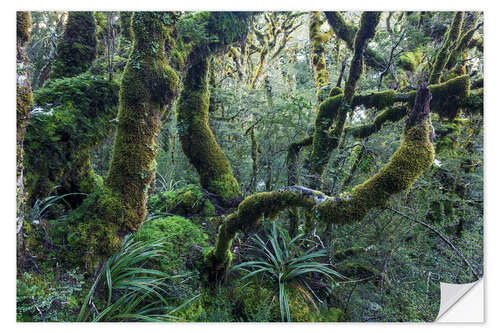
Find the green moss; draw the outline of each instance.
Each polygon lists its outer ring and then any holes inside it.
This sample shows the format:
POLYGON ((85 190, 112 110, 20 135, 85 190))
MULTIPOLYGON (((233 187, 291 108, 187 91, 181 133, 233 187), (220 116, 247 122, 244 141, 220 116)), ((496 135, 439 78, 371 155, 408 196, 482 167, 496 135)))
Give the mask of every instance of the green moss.
POLYGON ((102 181, 94 174, 90 161, 90 152, 109 136, 113 125, 111 121, 116 115, 118 100, 118 83, 93 78, 86 73, 75 77, 47 81, 44 87, 36 91, 34 95, 35 105, 44 109, 44 112, 34 113, 27 127, 24 146, 27 153, 25 164, 26 176, 26 187, 32 204, 34 199, 46 197, 58 185, 62 185, 58 190, 59 194, 78 192, 91 193, 102 181))
POLYGON ((357 83, 363 71, 363 58, 369 40, 374 37, 379 20, 380 20, 381 12, 363 12, 361 16, 360 27, 356 34, 353 47, 354 53, 349 71, 349 76, 344 91, 345 99, 348 104, 351 104, 353 98, 357 83))
MULTIPOLYGON (((324 12, 327 19, 332 29, 339 38, 344 41, 349 49, 353 51, 356 33, 358 28, 349 23, 346 23, 341 13, 339 12, 324 12)), ((368 47, 365 51, 365 60, 367 65, 373 68, 378 71, 382 71, 386 68, 386 63, 383 55, 376 51, 368 47)))
POLYGON ((86 270, 92 272, 97 266, 102 259, 117 251, 120 247, 121 241, 119 236, 121 231, 127 223, 127 217, 122 214, 124 209, 122 200, 119 195, 106 186, 103 186, 96 191, 88 195, 80 206, 72 212, 63 222, 51 229, 50 234, 55 243, 60 244, 61 247, 57 254, 61 262, 73 265, 79 265, 83 264, 86 270))
POLYGON ((326 34, 320 33, 321 17, 320 11, 310 12, 309 23, 309 34, 311 45, 311 59, 315 76, 317 101, 321 103, 326 96, 323 96, 325 89, 328 85, 328 72, 326 68, 325 55, 325 43, 330 37, 326 34))
POLYGON ((341 13, 339 12, 325 12, 325 15, 330 25, 335 33, 340 39, 344 40, 347 45, 349 49, 352 49, 354 45, 354 41, 357 29, 357 28, 350 24, 346 23, 341 13))
POLYGON ((445 39, 438 52, 433 62, 429 82, 432 84, 436 84, 440 82, 442 73, 444 69, 450 58, 452 52, 452 48, 458 39, 460 35, 462 27, 464 12, 456 12, 452 21, 448 29, 446 34, 445 39))
POLYGON ((379 72, 384 71, 387 65, 386 61, 382 53, 378 52, 373 49, 369 48, 368 47, 365 51, 365 61, 367 66, 371 67, 379 72))
POLYGON ((315 185, 319 184, 319 179, 322 175, 325 167, 329 159, 331 150, 333 149, 329 135, 329 130, 333 123, 344 100, 344 95, 340 94, 332 97, 327 98, 324 102, 320 104, 319 111, 315 123, 315 130, 313 135, 312 150, 310 161, 311 165, 310 170, 313 175, 316 175, 317 182, 313 181, 314 185, 310 187, 317 188, 315 185))
POLYGON ((146 201, 147 193, 155 168, 155 159, 158 148, 158 136, 161 124, 161 117, 166 107, 172 100, 176 93, 178 78, 174 70, 168 66, 164 43, 175 22, 172 12, 134 12, 132 24, 135 38, 133 49, 126 67, 121 83, 118 122, 111 165, 104 185, 88 196, 78 208, 72 211, 68 221, 68 233, 66 245, 67 254, 63 259, 85 264, 86 270, 93 271, 101 259, 116 251, 121 246, 121 238, 128 233, 138 230, 146 215, 146 201))
POLYGON ((209 12, 203 11, 201 12, 192 12, 186 13, 180 18, 176 28, 178 35, 178 41, 182 40, 196 50, 193 55, 196 60, 205 58, 214 53, 224 51, 233 44, 246 38, 248 30, 250 18, 255 14, 251 12, 245 12, 215 11, 209 12))
POLYGON ((345 132, 349 134, 356 138, 365 138, 376 132, 376 128, 374 124, 370 123, 371 124, 365 124, 357 126, 350 127, 346 127, 345 132))
MULTIPOLYGON (((430 105, 431 111, 437 113, 442 118, 453 120, 459 113, 461 104, 469 95, 470 91, 470 79, 468 75, 463 75, 450 80, 443 83, 429 86, 432 94, 432 99, 430 105)), ((411 106, 414 102, 416 92, 414 91, 409 94, 408 102, 411 106)))
POLYGON ((395 103, 396 97, 396 92, 393 90, 386 90, 388 91, 377 92, 367 95, 355 95, 353 99, 352 104, 354 106, 364 105, 367 108, 372 108, 381 109, 390 106, 395 103))
POLYGON ((220 227, 217 237, 216 245, 214 250, 207 254, 206 260, 207 270, 213 271, 227 268, 227 263, 231 253, 230 251, 231 243, 237 232, 248 232, 255 229, 260 223, 263 218, 273 219, 277 218, 280 212, 285 209, 295 207, 303 207, 312 208, 317 200, 322 200, 324 195, 316 191, 308 190, 306 195, 303 194, 300 187, 290 187, 281 191, 273 192, 266 192, 258 193, 248 197, 240 203, 237 210, 226 217, 225 221, 220 227))
POLYGON ((329 97, 334 97, 343 93, 343 90, 339 87, 334 87, 330 90, 329 97))
POLYGON ((197 64, 190 67, 186 75, 182 92, 177 103, 177 123, 178 131, 183 150, 190 162, 197 169, 201 185, 204 189, 221 197, 225 204, 229 204, 240 195, 239 185, 234 177, 228 160, 217 143, 208 123, 208 113, 210 97, 208 86, 208 60, 202 60, 197 64))
POLYGON ((401 55, 398 60, 398 65, 406 71, 415 72, 417 69, 422 60, 422 52, 418 50, 416 51, 406 52, 401 55))
POLYGON ((136 236, 137 241, 162 241, 162 249, 165 250, 165 255, 160 259, 153 263, 157 269, 174 274, 182 272, 198 265, 192 261, 201 260, 202 249, 207 247, 207 235, 203 233, 199 226, 187 219, 177 216, 169 216, 169 217, 151 220, 144 223, 136 236))
MULTIPOLYGON (((255 281, 247 285, 236 288, 233 298, 237 308, 238 313, 241 313, 241 320, 246 321, 257 322, 261 321, 268 322, 281 322, 281 315, 279 302, 277 293, 269 286, 260 282, 255 281)), ((324 311, 319 312, 303 293, 293 286, 286 287, 290 312, 291 322, 336 322, 340 320, 342 313, 340 309, 333 308, 327 309, 321 309, 324 311)))
POLYGON ((16 35, 17 43, 23 45, 29 41, 30 37, 30 32, 32 24, 31 16, 30 12, 24 11, 17 11, 16 14, 16 35))
POLYGON ((106 182, 115 192, 120 193, 124 201, 124 206, 130 211, 121 213, 129 217, 126 228, 130 231, 137 230, 146 216, 146 202, 148 189, 155 172, 155 160, 158 150, 158 136, 161 126, 161 116, 176 94, 179 79, 175 71, 168 65, 168 56, 165 52, 165 41, 172 32, 176 17, 173 12, 134 12, 132 19, 132 27, 134 35, 134 45, 122 78, 120 92, 120 105, 112 159, 106 182))
POLYGON ((50 75, 51 78, 61 78, 74 76, 85 72, 90 66, 96 55, 96 48, 97 44, 96 35, 96 23, 92 12, 84 12, 70 11, 68 17, 65 30, 61 38, 58 42, 56 50, 56 56, 53 63, 50 75))
MULTIPOLYGON (((33 100, 28 68, 28 59, 25 48, 30 37, 31 21, 31 14, 28 12, 17 12, 16 17, 17 36, 16 45, 16 130, 16 213, 17 225, 22 227, 24 218, 24 207, 26 196, 24 186, 24 139, 27 123, 29 119, 29 112, 31 108, 33 100)), ((18 233, 18 244, 22 249, 22 231, 18 233)))
POLYGON ((363 183, 358 185, 349 193, 344 194, 339 198, 331 198, 314 209, 319 220, 328 223, 350 223, 361 220, 371 208, 384 208, 387 204, 388 199, 395 194, 409 189, 423 171, 432 165, 434 158, 434 148, 429 138, 430 124, 428 116, 428 104, 424 104, 422 111, 420 106, 412 112, 404 130, 402 143, 389 162, 375 175, 363 183))
POLYGON ((157 195, 153 195, 148 202, 148 211, 153 214, 159 214, 170 213, 187 217, 199 216, 205 218, 215 216, 215 209, 212 203, 204 196, 201 188, 197 185, 192 184, 175 191, 167 191, 157 195))

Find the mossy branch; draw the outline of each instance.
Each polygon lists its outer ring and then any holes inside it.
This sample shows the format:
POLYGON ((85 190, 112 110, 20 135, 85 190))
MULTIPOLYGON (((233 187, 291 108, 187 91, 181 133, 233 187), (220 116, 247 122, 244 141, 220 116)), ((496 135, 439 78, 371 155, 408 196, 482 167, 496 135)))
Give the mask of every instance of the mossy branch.
POLYGON ((355 91, 357 83, 363 71, 363 56, 369 40, 375 35, 377 25, 380 19, 380 12, 363 12, 361 18, 360 27, 356 34, 354 42, 354 55, 352 59, 348 78, 343 95, 338 92, 332 92, 337 95, 330 97, 321 104, 318 113, 315 124, 315 131, 313 135, 313 146, 311 157, 310 173, 312 176, 309 185, 313 188, 318 188, 325 168, 328 162, 332 150, 337 148, 343 133, 348 111, 351 109, 350 105, 353 101, 355 91), (333 125, 333 131, 329 130, 333 125))
MULTIPOLYGON (((463 109, 468 112, 476 112, 482 110, 482 90, 475 91, 471 96, 470 91, 470 79, 466 74, 441 84, 431 85, 429 87, 433 96, 430 106, 430 111, 436 113, 442 118, 452 120, 456 118, 460 110, 463 109)), ((384 123, 389 122, 396 122, 404 118, 407 114, 407 107, 404 105, 390 107, 378 115, 372 123, 349 127, 346 127, 345 133, 357 138, 365 138, 379 131, 384 123)), ((371 95, 359 96, 355 96, 353 104, 361 104, 374 106, 373 99, 378 100, 381 94, 385 94, 389 92, 394 93, 394 97, 386 99, 384 103, 379 103, 379 106, 383 106, 390 105, 397 102, 405 102, 408 104, 412 104, 416 95, 416 91, 412 91, 408 94, 401 94, 397 95, 392 91, 376 93, 371 95)))
POLYGON ((88 270, 92 271, 101 259, 117 250, 120 246, 122 237, 130 232, 138 230, 146 215, 146 202, 148 190, 155 170, 155 159, 158 149, 158 137, 161 125, 161 117, 167 107, 173 100, 176 95, 178 82, 177 74, 169 65, 165 47, 165 43, 172 33, 177 16, 171 12, 134 12, 132 19, 132 27, 134 35, 134 45, 124 72, 121 83, 118 122, 111 164, 106 181, 98 190, 89 195, 77 209, 73 210, 68 221, 68 227, 72 230, 68 239, 68 250, 75 262, 84 262, 88 270))
POLYGON ((440 82, 443 71, 450 58, 451 52, 452 54, 454 44, 456 43, 460 35, 462 27, 463 22, 464 12, 456 12, 452 21, 445 35, 445 39, 438 52, 432 64, 432 69, 430 73, 429 78, 431 84, 435 84, 440 82))
POLYGON ((289 186, 277 191, 259 193, 251 196, 242 201, 235 212, 227 216, 219 231, 215 248, 210 251, 205 259, 209 269, 220 271, 226 269, 230 265, 231 257, 230 247, 233 239, 237 232, 250 232, 258 226, 263 217, 273 219, 284 209, 299 207, 303 207, 322 223, 331 224, 340 224, 351 223, 361 220, 372 208, 385 208, 391 195, 407 190, 427 168, 431 166, 434 159, 434 149, 429 137, 430 120, 429 115, 429 105, 431 97, 430 89, 423 84, 417 94, 413 109, 409 116, 404 129, 402 143, 389 162, 375 175, 363 183, 355 187, 350 193, 335 197, 327 196, 321 192, 298 186, 289 186))
POLYGON ((316 95, 318 104, 324 101, 326 89, 328 85, 328 72, 326 68, 325 55, 325 45, 329 37, 327 34, 322 34, 320 31, 321 19, 321 15, 320 11, 310 12, 309 21, 309 34, 311 45, 311 58, 316 84, 316 95))
MULTIPOLYGON (((345 42, 347 47, 351 50, 355 49, 354 48, 354 44, 357 28, 345 22, 344 18, 340 12, 324 12, 328 22, 333 30, 337 36, 345 42)), ((386 65, 384 58, 378 53, 374 49, 367 48, 365 55, 365 60, 367 65, 373 68, 378 71, 382 71, 385 69, 386 65)))
POLYGON ((25 131, 29 118, 29 111, 32 105, 33 100, 28 69, 28 58, 26 52, 26 46, 30 38, 31 20, 31 16, 30 12, 16 12, 16 66, 17 70, 16 75, 16 113, 17 119, 16 123, 17 127, 16 136, 16 228, 18 252, 19 259, 21 258, 24 248, 23 226, 24 222, 25 199, 24 174, 24 168, 23 164, 24 158, 24 139, 25 131))

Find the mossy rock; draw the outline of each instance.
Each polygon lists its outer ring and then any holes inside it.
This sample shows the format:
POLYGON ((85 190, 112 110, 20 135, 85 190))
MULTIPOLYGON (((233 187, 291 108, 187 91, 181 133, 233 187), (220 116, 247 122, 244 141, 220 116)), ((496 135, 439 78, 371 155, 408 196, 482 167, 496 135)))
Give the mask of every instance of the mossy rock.
POLYGON ((208 247, 207 240, 208 236, 195 224, 191 221, 182 217, 176 216, 168 216, 170 217, 156 219, 145 222, 136 234, 136 240, 141 241, 147 241, 162 240, 163 244, 162 248, 166 253, 163 258, 154 263, 162 271, 175 273, 182 272, 197 267, 201 258, 201 254, 204 248, 208 247))

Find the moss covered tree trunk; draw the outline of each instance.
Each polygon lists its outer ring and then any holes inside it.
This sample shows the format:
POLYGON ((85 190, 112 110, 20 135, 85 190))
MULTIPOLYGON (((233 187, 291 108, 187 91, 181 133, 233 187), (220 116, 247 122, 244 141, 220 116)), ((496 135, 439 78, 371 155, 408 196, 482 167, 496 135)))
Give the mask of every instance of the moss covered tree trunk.
MULTIPOLYGON (((109 99, 110 95, 116 96, 116 84, 111 83, 103 86, 98 79, 83 78, 81 74, 85 73, 91 65, 96 56, 96 27, 93 12, 69 12, 64 32, 57 44, 55 57, 48 80, 43 88, 38 90, 35 99, 39 107, 65 108, 65 111, 54 111, 58 116, 36 115, 37 125, 28 128, 28 150, 36 155, 41 151, 45 154, 43 163, 36 161, 27 166, 30 201, 32 205, 36 198, 49 196, 57 186, 61 185, 55 192, 60 195, 75 192, 90 193, 103 183, 101 178, 95 175, 90 160, 90 153, 95 146, 102 141, 103 136, 109 135, 110 123, 103 125, 116 115, 116 98, 109 99), (48 131, 58 132, 61 141, 43 140, 43 136, 50 136, 50 133, 39 133, 43 127, 48 131), (97 134, 90 144, 82 137, 97 132, 94 128, 107 128, 103 133, 97 134), (68 120, 73 117, 73 121, 61 121, 61 116, 68 120), (102 89, 101 94, 96 93, 95 89, 102 89), (55 81, 66 79, 63 83, 55 81), (81 102, 88 96, 85 103, 81 102), (65 135, 60 133, 71 133, 65 135)), ((68 197, 73 207, 77 207, 83 201, 81 196, 68 197)))
POLYGON ((316 84, 316 97, 318 105, 325 99, 328 93, 328 73, 325 60, 325 45, 329 38, 328 34, 322 33, 320 32, 321 20, 321 15, 320 11, 310 12, 309 21, 309 34, 311 45, 311 58, 316 84))
POLYGON ((184 81, 184 85, 177 104, 177 127, 183 151, 198 173, 201 185, 207 191, 220 197, 223 205, 229 206, 241 196, 238 183, 234 177, 228 160, 218 144, 209 126, 208 119, 208 114, 210 99, 208 80, 209 68, 209 62, 207 58, 203 58, 191 65, 187 72, 184 81))
POLYGON ((123 75, 120 93, 120 104, 118 116, 118 123, 110 168, 104 185, 97 191, 89 195, 78 209, 73 211, 70 218, 72 224, 76 224, 69 246, 73 253, 83 257, 75 260, 84 260, 88 269, 92 270, 101 258, 110 254, 117 250, 124 235, 138 230, 146 215, 146 198, 155 167, 155 159, 158 149, 158 137, 161 125, 161 117, 167 107, 173 100, 177 92, 178 78, 176 73, 169 65, 165 51, 165 42, 170 36, 174 27, 176 18, 175 14, 170 12, 135 12, 132 21, 132 27, 135 39, 133 49, 123 75))
POLYGON ((75 76, 84 72, 89 68, 95 58, 97 42, 96 35, 96 26, 94 17, 92 12, 86 11, 87 12, 70 11, 68 17, 66 27, 61 39, 57 43, 56 54, 49 78, 58 78, 75 76))
POLYGON ((32 103, 32 93, 30 83, 28 68, 28 58, 26 54, 26 45, 30 38, 31 22, 31 14, 28 12, 16 12, 16 26, 17 30, 16 37, 17 54, 16 59, 16 117, 17 132, 16 133, 16 183, 17 187, 16 220, 16 227, 18 251, 18 257, 20 257, 24 248, 23 239, 23 232, 25 201, 24 174, 23 166, 24 154, 24 149, 23 145, 25 130, 29 117, 29 113, 32 103))

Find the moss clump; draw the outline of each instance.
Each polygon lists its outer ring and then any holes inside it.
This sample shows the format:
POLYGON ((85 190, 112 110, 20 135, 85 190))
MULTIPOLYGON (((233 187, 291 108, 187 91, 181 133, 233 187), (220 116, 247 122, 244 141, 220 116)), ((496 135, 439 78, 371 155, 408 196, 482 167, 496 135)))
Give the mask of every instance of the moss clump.
POLYGON ((203 59, 197 64, 188 69, 184 82, 184 86, 177 104, 177 126, 182 148, 191 163, 197 170, 202 187, 211 193, 218 195, 228 205, 240 196, 239 185, 234 177, 228 160, 217 143, 208 123, 208 113, 210 97, 208 86, 208 77, 209 67, 207 59, 203 59))
MULTIPOLYGON (((237 286, 233 296, 237 314, 241 315, 241 320, 249 322, 282 322, 281 315, 277 292, 270 286, 262 281, 253 281, 252 283, 242 286, 237 286)), ((315 307, 297 287, 291 286, 286 287, 290 312, 291 322, 336 322, 340 321, 343 314, 342 310, 335 308, 323 309, 320 313, 315 307)))
POLYGON ((445 39, 436 56, 432 64, 432 70, 430 74, 429 82, 433 84, 439 83, 441 79, 442 72, 444 69, 450 58, 450 56, 453 50, 452 48, 458 39, 460 35, 462 28, 464 12, 456 12, 452 21, 446 33, 445 39))
POLYGON ((329 97, 334 97, 343 93, 343 90, 339 87, 334 87, 330 90, 329 97))
MULTIPOLYGON (((470 79, 468 75, 463 75, 450 80, 441 84, 431 85, 428 87, 431 89, 432 97, 430 104, 431 111, 437 113, 442 118, 452 120, 458 115, 461 106, 464 100, 469 96, 470 90, 470 79)), ((416 92, 414 91, 409 94, 408 102, 410 105, 414 103, 416 92)))
POLYGON ((353 99, 352 105, 355 106, 363 105, 367 108, 372 108, 381 109, 390 106, 395 103, 396 97, 396 92, 393 90, 386 90, 388 91, 377 92, 367 95, 355 95, 353 99))
POLYGON ((122 78, 120 92, 120 104, 118 116, 118 123, 116 132, 111 163, 106 183, 115 193, 120 193, 127 211, 121 213, 129 217, 126 228, 129 232, 138 230, 146 215, 146 202, 148 190, 155 171, 155 160, 158 150, 158 136, 161 126, 161 116, 176 94, 179 80, 177 74, 168 64, 168 56, 165 52, 165 42, 172 33, 176 18, 175 14, 171 12, 134 12, 132 19, 132 27, 134 35, 134 45, 122 78))
POLYGON ((407 110, 406 106, 397 106, 395 107, 391 107, 380 113, 376 117, 372 123, 360 125, 358 126, 346 127, 346 133, 350 134, 354 137, 359 138, 365 138, 380 130, 383 124, 387 122, 395 122, 400 120, 407 115, 407 110))
POLYGON ((215 216, 215 209, 213 205, 203 193, 201 188, 197 185, 192 184, 174 191, 166 191, 160 194, 151 197, 148 203, 148 211, 153 214, 159 214, 170 213, 192 218, 193 216, 208 217, 215 216))
POLYGON ((417 51, 407 52, 403 53, 399 58, 398 61, 398 65, 403 69, 407 71, 414 72, 416 71, 418 67, 422 60, 422 52, 418 50, 417 51))
POLYGON ((200 265, 195 262, 201 260, 202 249, 207 247, 207 235, 203 233, 199 226, 187 219, 177 216, 169 216, 169 217, 151 220, 144 223, 136 236, 137 241, 162 241, 162 250, 165 250, 165 255, 160 259, 153 263, 159 269, 163 271, 176 274, 200 265))
POLYGON ((16 126, 17 124, 16 138, 16 213, 18 240, 18 246, 22 247, 22 230, 24 218, 25 188, 24 190, 24 139, 26 127, 29 117, 29 111, 32 105, 33 96, 30 83, 28 67, 28 59, 25 48, 30 37, 31 21, 31 14, 28 12, 16 12, 16 19, 17 36, 16 45, 16 126))
POLYGON ((59 194, 78 192, 91 193, 102 181, 93 171, 90 161, 90 152, 104 140, 109 135, 114 123, 109 122, 116 116, 119 86, 116 82, 96 79, 87 74, 83 74, 75 77, 47 81, 44 87, 36 91, 34 95, 34 102, 42 111, 34 113, 27 127, 25 139, 25 149, 27 153, 25 165, 26 175, 26 187, 32 202, 36 198, 46 197, 58 184, 63 186, 57 190, 59 194))
POLYGON ((92 12, 84 12, 70 11, 68 17, 65 30, 62 37, 58 42, 56 49, 56 56, 53 63, 50 75, 51 78, 71 77, 85 72, 89 68, 97 53, 96 48, 97 43, 96 34, 96 23, 92 12))

